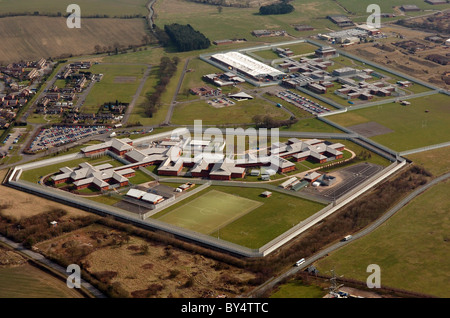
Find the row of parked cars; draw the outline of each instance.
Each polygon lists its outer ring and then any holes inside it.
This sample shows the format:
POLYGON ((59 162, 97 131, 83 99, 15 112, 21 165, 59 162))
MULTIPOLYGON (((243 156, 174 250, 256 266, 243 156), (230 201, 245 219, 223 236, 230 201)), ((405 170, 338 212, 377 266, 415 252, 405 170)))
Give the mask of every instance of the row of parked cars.
POLYGON ((106 133, 113 129, 103 126, 55 126, 50 128, 41 130, 39 134, 34 138, 29 147, 29 151, 36 152, 48 149, 52 147, 56 147, 71 143, 79 140, 93 135, 106 133))
POLYGON ((316 115, 316 114, 320 114, 331 111, 329 109, 307 98, 289 90, 285 91, 283 91, 278 93, 278 97, 291 103, 298 107, 300 107, 306 111, 310 113, 316 115))

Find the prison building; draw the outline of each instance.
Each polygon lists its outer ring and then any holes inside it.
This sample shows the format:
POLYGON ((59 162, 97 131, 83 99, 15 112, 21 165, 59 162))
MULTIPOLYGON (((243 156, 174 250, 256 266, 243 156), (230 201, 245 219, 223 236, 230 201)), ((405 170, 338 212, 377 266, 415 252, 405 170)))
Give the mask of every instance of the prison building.
POLYGON ((133 142, 130 138, 125 138, 123 139, 113 139, 107 142, 100 144, 89 146, 81 149, 81 152, 86 156, 90 156, 104 152, 109 150, 121 156, 125 155, 128 151, 134 150, 132 146, 133 142))
POLYGON ((299 180, 295 177, 293 177, 291 178, 286 181, 285 181, 281 184, 278 186, 284 189, 287 189, 297 184, 298 182, 299 184, 299 180))
POLYGON ((163 200, 164 202, 164 197, 151 193, 145 193, 141 198, 141 200, 149 203, 155 205, 161 203, 163 200))
POLYGON ((227 67, 230 69, 234 69, 243 74, 257 80, 262 80, 266 78, 277 80, 282 79, 286 74, 272 67, 254 59, 241 53, 237 52, 228 52, 226 53, 221 53, 215 54, 211 56, 211 60, 227 67))
POLYGON ((325 47, 320 47, 319 49, 315 50, 315 56, 322 58, 332 57, 336 55, 337 55, 337 51, 333 47, 327 46, 323 46, 325 47))
POLYGON ((313 171, 315 172, 312 172, 304 176, 303 180, 308 182, 311 183, 315 182, 320 176, 321 178, 321 174, 317 172, 313 171))

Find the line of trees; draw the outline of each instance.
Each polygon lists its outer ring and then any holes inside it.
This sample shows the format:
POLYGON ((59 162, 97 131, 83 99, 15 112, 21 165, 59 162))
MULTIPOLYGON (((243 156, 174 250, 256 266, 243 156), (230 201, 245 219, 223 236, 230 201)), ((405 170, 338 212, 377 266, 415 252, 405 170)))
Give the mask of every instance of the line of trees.
POLYGON ((160 100, 162 95, 165 91, 168 84, 176 72, 178 63, 180 61, 178 57, 174 57, 171 59, 168 57, 162 57, 160 61, 159 69, 158 73, 159 77, 159 82, 155 88, 155 92, 147 94, 146 99, 143 104, 144 109, 146 117, 152 118, 159 108, 161 104, 160 100))
POLYGON ((286 127, 290 127, 294 124, 298 122, 298 119, 294 117, 290 117, 289 119, 285 120, 278 120, 269 115, 265 115, 265 116, 261 115, 257 115, 253 116, 252 120, 256 127, 257 128, 266 128, 270 129, 271 128, 286 127))
POLYGON ((286 14, 294 11, 295 9, 292 5, 288 3, 290 1, 288 0, 282 0, 282 2, 280 3, 263 6, 260 7, 259 12, 262 15, 269 15, 286 14))
POLYGON ((182 25, 175 23, 170 25, 165 25, 164 29, 165 31, 177 48, 178 51, 182 52, 195 50, 204 49, 208 48, 211 44, 210 40, 206 36, 200 32, 195 30, 190 24, 182 25))

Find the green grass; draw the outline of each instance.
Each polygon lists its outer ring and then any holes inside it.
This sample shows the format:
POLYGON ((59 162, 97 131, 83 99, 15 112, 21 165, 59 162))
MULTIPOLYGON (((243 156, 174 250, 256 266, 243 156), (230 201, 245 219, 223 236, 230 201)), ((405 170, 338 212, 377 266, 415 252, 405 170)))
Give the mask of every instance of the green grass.
POLYGON ((210 191, 178 208, 162 215, 157 218, 158 220, 195 231, 205 234, 209 234, 214 231, 222 227, 233 220, 242 216, 261 205, 261 203, 256 201, 245 198, 235 195, 225 193, 215 190, 210 191))
POLYGON ((324 272, 333 269, 340 275, 365 281, 369 275, 366 271, 368 264, 378 264, 381 269, 381 285, 399 288, 434 295, 440 297, 450 297, 448 286, 450 267, 448 260, 450 256, 448 245, 450 229, 448 221, 448 212, 450 208, 450 202, 447 198, 450 188, 450 181, 435 186, 418 197, 397 213, 374 232, 334 252, 316 264, 319 271, 324 272))
POLYGON ((76 159, 54 164, 39 168, 25 171, 22 173, 21 178, 23 180, 35 183, 38 182, 40 177, 59 172, 59 169, 65 167, 76 168, 80 163, 87 162, 95 166, 104 163, 108 163, 114 166, 118 166, 122 164, 111 157, 105 156, 93 159, 85 158, 76 159))
POLYGON ((294 280, 290 282, 280 286, 269 298, 323 298, 326 294, 328 292, 317 286, 302 284, 302 281, 294 280))
POLYGON ((289 115, 284 111, 278 108, 274 105, 258 98, 252 100, 236 102, 236 104, 231 106, 220 108, 216 108, 206 103, 206 101, 196 101, 177 105, 174 111, 172 122, 174 124, 180 124, 193 125, 194 120, 203 120, 203 124, 207 125, 238 124, 251 123, 253 122, 252 118, 257 114, 266 115, 270 115, 276 119, 288 119, 289 115))
POLYGON ((137 185, 151 181, 153 181, 153 178, 152 178, 143 172, 139 170, 136 170, 135 175, 134 177, 130 178, 129 179, 130 182, 137 185))
POLYGON ((259 195, 265 190, 261 189, 224 187, 218 187, 218 190, 229 193, 237 193, 242 197, 248 198, 265 203, 263 205, 223 228, 220 229, 220 233, 212 233, 211 236, 217 237, 219 234, 221 239, 252 248, 258 248, 262 246, 283 233, 295 225, 317 212, 325 206, 322 204, 305 200, 300 198, 276 192, 273 192, 271 198, 264 198, 259 195))
POLYGON ((438 176, 450 171, 450 146, 445 147, 409 155, 405 156, 416 164, 421 165, 435 176, 438 176))
POLYGON ((92 67, 90 71, 97 74, 105 74, 101 81, 95 83, 84 104, 81 108, 82 112, 88 113, 97 112, 100 106, 107 102, 115 102, 117 99, 119 102, 130 103, 134 95, 147 68, 145 65, 125 65, 119 64, 115 65, 109 64, 99 64, 92 67), (121 83, 116 82, 116 78, 121 76, 133 78, 135 79, 131 82, 121 83))
POLYGON ((206 35, 210 40, 233 38, 245 38, 249 41, 260 42, 267 42, 282 41, 289 38, 283 37, 272 37, 257 38, 251 35, 251 31, 257 29, 262 29, 285 30, 289 33, 300 37, 308 33, 295 31, 294 24, 310 24, 319 29, 315 32, 325 31, 325 28, 333 26, 332 22, 324 18, 329 14, 340 14, 344 12, 333 0, 323 0, 319 2, 310 0, 296 0, 291 3, 297 8, 291 14, 263 16, 257 14, 259 8, 242 8, 224 7, 221 13, 219 14, 216 6, 205 5, 178 0, 166 0, 161 2, 156 3, 155 8, 158 15, 156 22, 158 26, 162 27, 166 24, 177 22, 181 24, 191 24, 195 29, 200 31, 206 35), (323 18, 319 20, 316 18, 323 18))
POLYGON ((301 119, 296 123, 290 127, 282 127, 281 126, 280 131, 291 131, 312 132, 322 132, 339 133, 343 133, 342 131, 315 118, 309 118, 307 119, 301 119))
MULTIPOLYGON (((202 86, 206 85, 212 87, 216 87, 214 84, 208 83, 202 79, 203 75, 214 73, 223 73, 223 71, 206 62, 203 61, 198 58, 193 58, 188 65, 188 69, 193 70, 190 72, 186 72, 177 99, 179 101, 186 101, 198 99, 199 97, 190 93, 189 90, 190 88, 202 86)), ((237 92, 239 89, 231 87, 222 87, 222 91, 224 94, 233 93, 237 92)))
POLYGON ((258 248, 272 240, 303 220, 317 212, 325 205, 285 194, 274 192, 270 198, 263 198, 260 195, 265 189, 236 187, 217 186, 213 186, 196 194, 189 198, 174 205, 153 217, 158 218, 163 214, 168 213, 178 208, 180 212, 184 205, 201 196, 212 189, 231 195, 239 195, 240 198, 247 199, 258 202, 262 205, 216 231, 209 234, 213 237, 228 241, 251 248, 258 248))
MULTIPOLYGON (((441 10, 449 7, 445 5, 431 5, 426 3, 422 0, 411 0, 406 2, 402 0, 391 0, 389 1, 381 1, 377 3, 380 7, 382 12, 393 12, 392 6, 401 6, 405 4, 417 5, 420 9, 428 9, 441 10)), ((355 14, 359 15, 363 15, 367 18, 366 7, 374 2, 370 0, 340 0, 339 2, 348 10, 355 14)), ((408 15, 416 13, 414 12, 407 12, 408 15)), ((420 14, 424 14, 423 12, 420 14)))
POLYGON ((448 141, 450 132, 448 124, 448 120, 450 113, 449 103, 450 98, 443 94, 435 94, 433 95, 412 99, 410 99, 411 105, 407 106, 403 106, 398 103, 390 103, 386 104, 353 111, 328 117, 328 119, 345 127, 349 127, 355 125, 374 121, 394 131, 394 132, 382 135, 372 137, 371 139, 388 147, 394 150, 401 151, 423 147, 429 145, 436 144, 448 141), (424 112, 429 109, 428 113, 424 112))

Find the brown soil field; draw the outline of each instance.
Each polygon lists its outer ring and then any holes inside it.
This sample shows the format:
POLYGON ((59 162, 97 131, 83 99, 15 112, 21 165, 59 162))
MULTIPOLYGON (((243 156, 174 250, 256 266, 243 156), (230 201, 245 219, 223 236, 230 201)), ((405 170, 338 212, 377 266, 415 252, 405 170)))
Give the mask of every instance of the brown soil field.
POLYGON ((37 244, 39 251, 45 255, 64 255, 70 258, 70 247, 75 245, 89 249, 89 254, 82 258, 80 266, 94 276, 104 273, 108 285, 118 283, 128 292, 130 297, 185 298, 215 297, 222 295, 229 297, 235 297, 248 291, 247 281, 255 277, 253 274, 242 269, 227 265, 201 255, 185 251, 168 245, 151 242, 135 236, 130 236, 129 240, 121 241, 127 234, 104 226, 94 224, 53 239, 37 244), (143 245, 148 247, 146 253, 142 249, 143 245), (153 290, 155 294, 146 294, 149 290, 153 290))
POLYGON ((388 38, 378 42, 380 46, 384 44, 389 49, 386 50, 379 47, 375 47, 373 43, 363 43, 350 46, 341 49, 365 58, 379 64, 384 65, 411 76, 415 77, 432 84, 446 89, 450 89, 450 85, 444 81, 445 74, 450 72, 450 65, 445 66, 425 59, 428 55, 435 54, 445 56, 450 53, 450 49, 438 44, 425 40, 425 37, 435 35, 430 33, 410 29, 398 26, 389 26, 381 29, 383 33, 387 34, 388 38), (413 41, 426 46, 426 49, 418 51, 414 54, 392 44, 393 42, 413 41), (397 34, 403 35, 404 39, 397 37, 397 34))
MULTIPOLYGON (((2 214, 9 216, 13 216, 18 219, 35 215, 48 211, 54 208, 60 208, 65 210, 68 212, 67 217, 76 216, 80 216, 91 215, 84 211, 61 204, 11 188, 4 185, 0 185, 0 204, 5 204, 9 206, 2 210, 2 214)), ((0 170, 0 179, 2 181, 7 172, 6 170, 0 170)))
POLYGON ((24 60, 35 60, 40 58, 59 57, 67 57, 73 55, 94 54, 96 44, 103 48, 113 47, 115 43, 128 47, 130 45, 142 45, 143 36, 147 35, 145 19, 97 19, 89 18, 81 19, 81 29, 69 29, 66 24, 66 18, 35 16, 21 16, 19 17, 8 17, 0 19, 0 37, 2 41, 0 48, 0 64, 4 64, 24 60))

